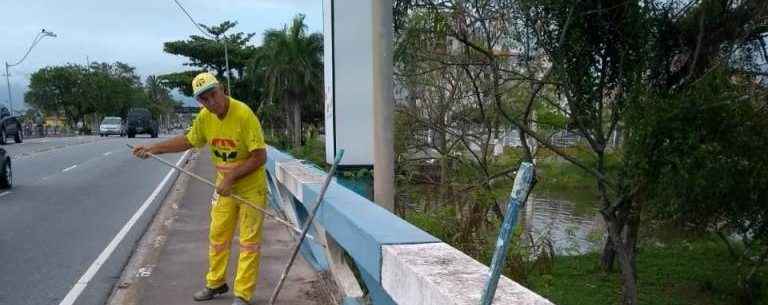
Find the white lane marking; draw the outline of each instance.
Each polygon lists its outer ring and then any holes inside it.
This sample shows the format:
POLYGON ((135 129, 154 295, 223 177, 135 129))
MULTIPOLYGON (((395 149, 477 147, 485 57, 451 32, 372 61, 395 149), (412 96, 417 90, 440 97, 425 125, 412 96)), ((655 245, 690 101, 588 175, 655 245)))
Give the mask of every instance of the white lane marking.
MULTIPOLYGON (((110 242, 94 261, 58 305, 72 305, 87 286, 99 270, 102 265, 104 264, 127 234, 168 182, 173 174, 175 173, 176 169, 171 169, 156 188, 110 242)), ((186 151, 179 159, 175 165, 180 166, 182 162, 190 151, 186 151)))
POLYGON ((77 167, 77 165, 73 165, 71 166, 66 168, 62 170, 62 172, 66 172, 71 170, 77 167))
POLYGON ((12 193, 11 191, 7 191, 0 193, 0 197, 3 197, 12 193))
POLYGON ((106 152, 102 155, 106 156, 109 156, 112 152, 106 152))

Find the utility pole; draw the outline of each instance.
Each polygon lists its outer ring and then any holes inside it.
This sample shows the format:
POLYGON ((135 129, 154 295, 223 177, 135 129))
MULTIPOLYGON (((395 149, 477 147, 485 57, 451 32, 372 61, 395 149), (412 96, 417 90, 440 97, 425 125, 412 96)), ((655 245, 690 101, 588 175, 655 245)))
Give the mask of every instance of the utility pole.
POLYGON ((9 78, 10 78, 9 69, 9 65, 7 61, 5 63, 5 73, 7 85, 8 97, 8 103, 10 113, 11 111, 11 116, 13 111, 12 104, 12 100, 10 83, 9 78))
POLYGON ((373 107, 374 125, 374 202, 390 211, 394 211, 394 149, 393 126, 394 101, 393 90, 393 11, 392 0, 370 0, 372 5, 373 68, 373 87, 374 103, 373 107))

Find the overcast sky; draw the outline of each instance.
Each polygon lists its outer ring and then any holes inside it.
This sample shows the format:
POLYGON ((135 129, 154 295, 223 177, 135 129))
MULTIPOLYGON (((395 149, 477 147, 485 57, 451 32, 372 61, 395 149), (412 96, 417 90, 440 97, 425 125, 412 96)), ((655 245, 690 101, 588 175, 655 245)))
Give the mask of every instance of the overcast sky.
MULTIPOLYGON (((57 38, 46 38, 35 47, 30 55, 21 65, 11 68, 11 88, 15 108, 20 108, 31 74, 43 66, 73 63, 85 64, 87 60, 105 62, 121 61, 135 66, 142 79, 147 75, 160 74, 185 70, 185 58, 163 53, 163 42, 184 39, 197 31, 173 0, 131 0, 127 1, 97 0, 1 0, 3 13, 0 17, 0 61, 13 63, 21 58, 37 33, 44 28, 57 34, 57 38)), ((216 24, 226 20, 233 20, 239 23, 235 30, 257 34, 251 42, 255 45, 260 44, 262 32, 270 28, 280 28, 299 12, 307 15, 305 20, 311 31, 322 31, 322 0, 179 0, 199 23, 216 24)), ((4 65, 0 64, 2 77, 0 103, 5 104, 7 99, 4 65)))

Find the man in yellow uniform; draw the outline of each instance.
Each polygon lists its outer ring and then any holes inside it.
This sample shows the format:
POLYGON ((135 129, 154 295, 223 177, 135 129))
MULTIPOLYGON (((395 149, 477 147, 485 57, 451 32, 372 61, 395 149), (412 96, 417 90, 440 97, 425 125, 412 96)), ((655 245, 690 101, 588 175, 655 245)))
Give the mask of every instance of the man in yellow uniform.
POLYGON ((264 166, 266 159, 266 147, 259 120, 247 105, 226 95, 222 87, 211 73, 200 73, 192 82, 194 96, 204 107, 197 116, 187 134, 149 145, 136 146, 133 151, 135 156, 146 159, 149 153, 156 154, 179 152, 195 147, 202 147, 207 144, 210 148, 213 162, 217 171, 217 187, 212 204, 209 237, 209 267, 206 278, 206 287, 192 295, 195 301, 209 300, 220 294, 226 293, 229 289, 226 283, 226 274, 231 242, 236 226, 239 222, 239 255, 236 278, 234 282, 235 299, 233 305, 249 304, 258 277, 260 253, 261 233, 263 215, 258 211, 228 196, 235 193, 265 208, 266 178, 264 166))

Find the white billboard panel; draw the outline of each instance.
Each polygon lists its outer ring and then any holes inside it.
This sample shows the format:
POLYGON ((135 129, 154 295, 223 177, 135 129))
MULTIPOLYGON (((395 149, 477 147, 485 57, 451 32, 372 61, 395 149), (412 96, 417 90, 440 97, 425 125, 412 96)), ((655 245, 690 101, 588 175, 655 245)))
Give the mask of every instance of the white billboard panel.
POLYGON ((373 162, 373 53, 372 12, 372 0, 324 0, 324 27, 325 43, 324 47, 325 83, 326 104, 325 109, 326 153, 326 162, 332 162, 336 150, 345 149, 345 154, 341 164, 349 166, 372 166, 373 162))

